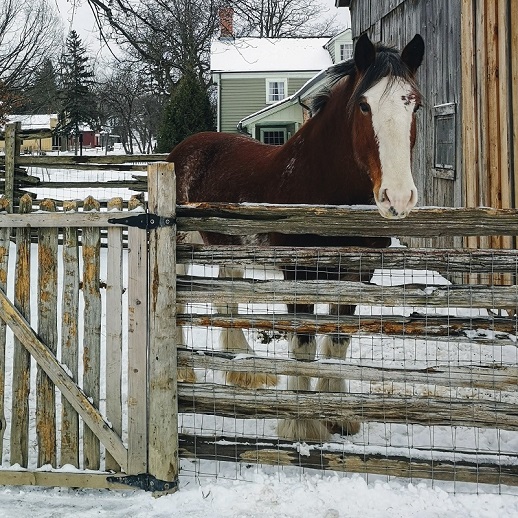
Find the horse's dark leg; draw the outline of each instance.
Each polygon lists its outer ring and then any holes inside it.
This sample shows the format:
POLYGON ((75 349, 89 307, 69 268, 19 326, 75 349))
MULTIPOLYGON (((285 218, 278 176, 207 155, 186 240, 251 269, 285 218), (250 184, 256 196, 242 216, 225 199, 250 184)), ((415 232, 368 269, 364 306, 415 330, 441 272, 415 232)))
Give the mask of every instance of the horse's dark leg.
MULTIPOLYGON (((235 372, 228 372, 225 374, 227 383, 247 388, 258 388, 264 386, 273 386, 277 384, 277 377, 271 374, 259 373, 235 372)), ((220 346, 222 350, 238 354, 254 355, 254 350, 250 347, 242 329, 237 328, 221 329, 220 340, 220 346)), ((245 275, 242 268, 235 266, 220 266, 218 277, 223 278, 241 279, 245 275)), ((226 304, 216 305, 217 312, 221 314, 229 314, 238 315, 238 303, 234 304, 226 304)))
MULTIPOLYGON (((298 419, 286 419, 279 422, 278 432, 279 436, 285 438, 296 441, 312 440, 321 441, 325 441, 329 437, 329 433, 325 425, 320 420, 298 419)), ((316 336, 309 334, 294 333, 289 336, 289 343, 290 357, 300 361, 314 361, 316 353, 316 336)), ((288 390, 307 391, 311 389, 311 378, 307 376, 288 376, 288 390)), ((313 312, 313 305, 288 305, 288 313, 292 314, 303 313, 308 314, 313 312)))
MULTIPOLYGON (((350 336, 342 334, 330 334, 323 337, 321 343, 321 352, 322 358, 329 359, 337 359, 344 360, 350 343, 350 336)), ((331 430, 338 433, 350 435, 358 433, 360 429, 360 422, 351 415, 351 419, 346 419, 339 421, 329 422, 328 425, 331 430)), ((320 378, 317 383, 317 392, 346 392, 345 382, 344 378, 320 378)), ((353 315, 356 306, 352 305, 346 305, 330 304, 330 315, 353 315)))

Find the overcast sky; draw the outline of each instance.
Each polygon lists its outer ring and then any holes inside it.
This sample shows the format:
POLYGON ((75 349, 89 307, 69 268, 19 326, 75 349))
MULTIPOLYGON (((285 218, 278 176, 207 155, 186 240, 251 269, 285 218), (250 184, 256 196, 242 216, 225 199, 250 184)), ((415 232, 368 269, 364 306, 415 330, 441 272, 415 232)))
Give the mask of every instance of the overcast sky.
MULTIPOLYGON (((66 35, 70 30, 75 29, 90 53, 94 54, 98 53, 101 46, 99 36, 99 32, 96 26, 95 20, 88 4, 87 0, 52 0, 55 4, 63 20, 65 32, 66 35)), ((335 9, 335 0, 321 0, 321 3, 329 8, 329 14, 336 12, 338 16, 338 22, 345 27, 350 27, 350 21, 349 10, 345 8, 335 9)))

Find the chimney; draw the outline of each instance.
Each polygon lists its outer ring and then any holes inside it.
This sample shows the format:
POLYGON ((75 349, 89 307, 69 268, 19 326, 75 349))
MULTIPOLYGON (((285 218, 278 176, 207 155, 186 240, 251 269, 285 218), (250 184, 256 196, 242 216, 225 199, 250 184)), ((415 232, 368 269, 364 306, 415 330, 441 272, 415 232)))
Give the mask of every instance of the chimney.
POLYGON ((234 11, 232 7, 221 7, 219 10, 220 32, 220 39, 234 39, 233 28, 233 19, 234 11))

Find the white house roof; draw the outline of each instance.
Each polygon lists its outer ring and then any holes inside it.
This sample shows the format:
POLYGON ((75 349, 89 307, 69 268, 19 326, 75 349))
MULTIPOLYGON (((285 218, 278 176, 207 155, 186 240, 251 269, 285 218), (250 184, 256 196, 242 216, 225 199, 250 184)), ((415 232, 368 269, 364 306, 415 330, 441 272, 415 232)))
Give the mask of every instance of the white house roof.
POLYGON ((19 114, 15 115, 9 115, 7 118, 9 123, 16 122, 21 122, 21 128, 25 130, 29 130, 47 129, 51 128, 51 120, 53 119, 57 120, 58 116, 57 114, 38 114, 34 115, 19 114))
POLYGON ((247 38, 213 40, 211 47, 211 72, 234 72, 317 71, 331 65, 332 61, 329 53, 324 46, 330 38, 280 38, 276 39, 247 37, 247 38))

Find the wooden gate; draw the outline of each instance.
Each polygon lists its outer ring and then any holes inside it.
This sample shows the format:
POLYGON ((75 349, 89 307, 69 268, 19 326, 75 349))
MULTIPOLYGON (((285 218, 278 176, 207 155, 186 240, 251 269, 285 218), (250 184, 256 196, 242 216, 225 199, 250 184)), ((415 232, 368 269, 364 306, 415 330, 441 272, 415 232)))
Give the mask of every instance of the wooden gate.
POLYGON ((84 487, 124 487, 128 485, 160 492, 174 491, 177 483, 177 441, 176 382, 170 383, 170 373, 176 371, 174 294, 175 290, 175 222, 171 194, 175 189, 172 164, 157 163, 149 166, 149 214, 138 203, 130 202, 129 211, 122 211, 122 199, 111 200, 107 211, 100 211, 98 202, 89 196, 78 210, 77 203, 66 203, 59 212, 52 201, 44 200, 38 212, 32 212, 32 200, 28 195, 21 199, 19 214, 10 214, 8 199, 2 200, 0 223, 0 409, 2 444, 9 442, 7 459, 12 468, 0 471, 0 483, 84 487), (122 245, 126 226, 127 230, 127 249, 122 245), (37 362, 36 377, 31 364, 31 358, 37 362), (13 338, 6 331, 6 326, 13 332, 13 338))

